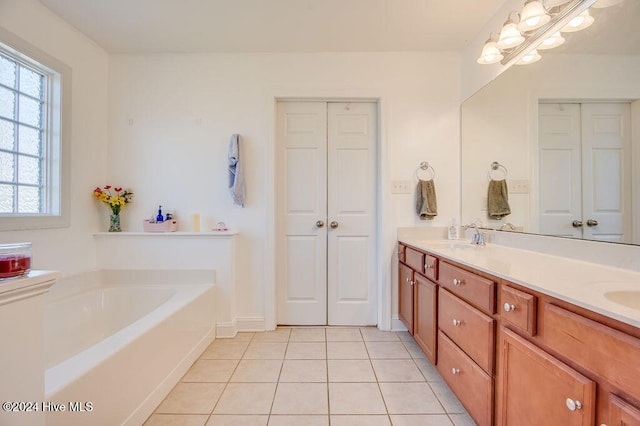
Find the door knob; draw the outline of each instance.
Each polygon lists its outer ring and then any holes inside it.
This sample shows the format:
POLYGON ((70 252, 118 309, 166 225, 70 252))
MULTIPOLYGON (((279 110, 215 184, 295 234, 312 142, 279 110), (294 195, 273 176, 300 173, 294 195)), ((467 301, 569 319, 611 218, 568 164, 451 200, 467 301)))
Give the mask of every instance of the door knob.
POLYGON ((329 226, 333 229, 339 228, 338 227, 339 225, 337 221, 332 221, 329 226))
POLYGON ((320 220, 318 220, 315 225, 316 225, 316 227, 320 228, 324 227, 324 221, 320 220))
POLYGON ((598 221, 593 219, 589 219, 588 221, 587 219, 587 226, 591 227, 598 226, 598 221))
POLYGON ((572 222, 572 226, 575 228, 578 228, 583 226, 583 222, 579 220, 575 220, 572 222))

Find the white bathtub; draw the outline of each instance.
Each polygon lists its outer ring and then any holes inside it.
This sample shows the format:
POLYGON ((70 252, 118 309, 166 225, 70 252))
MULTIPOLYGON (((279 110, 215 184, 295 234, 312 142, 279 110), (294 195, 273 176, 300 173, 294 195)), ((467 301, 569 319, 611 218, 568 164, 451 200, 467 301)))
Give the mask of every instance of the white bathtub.
POLYGON ((103 270, 62 279, 53 286, 47 297, 45 311, 45 400, 53 407, 65 406, 65 411, 46 411, 46 425, 140 425, 166 395, 215 337, 214 270, 145 271, 137 270, 103 270))

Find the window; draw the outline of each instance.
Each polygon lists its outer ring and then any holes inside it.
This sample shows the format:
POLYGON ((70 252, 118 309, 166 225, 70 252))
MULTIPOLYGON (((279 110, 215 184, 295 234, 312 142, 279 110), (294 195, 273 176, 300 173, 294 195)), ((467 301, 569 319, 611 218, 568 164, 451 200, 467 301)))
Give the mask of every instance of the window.
POLYGON ((68 133, 69 112, 67 107, 70 93, 70 71, 64 65, 9 33, 0 30, 0 230, 59 227, 68 225, 66 180, 68 165, 66 159, 66 144, 64 140, 68 133))

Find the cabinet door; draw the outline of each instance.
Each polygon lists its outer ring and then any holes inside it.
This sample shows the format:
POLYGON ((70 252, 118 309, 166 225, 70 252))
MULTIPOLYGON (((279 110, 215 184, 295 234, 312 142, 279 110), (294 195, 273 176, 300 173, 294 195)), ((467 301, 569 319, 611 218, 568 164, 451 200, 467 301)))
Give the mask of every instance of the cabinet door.
POLYGON ((432 364, 436 365, 436 332, 437 328, 436 319, 437 286, 426 278, 418 274, 414 274, 415 280, 414 329, 414 338, 432 364))
POLYGON ((561 426, 584 425, 593 425, 595 418, 595 382, 589 379, 521 337, 507 329, 501 328, 501 344, 502 356, 499 374, 499 412, 498 424, 503 425, 556 425, 561 426))
POLYGON ((399 264, 398 300, 399 300, 398 314, 399 318, 407 328, 409 333, 413 335, 413 321, 414 315, 413 311, 414 303, 414 297, 413 270, 406 265, 402 264, 399 264))

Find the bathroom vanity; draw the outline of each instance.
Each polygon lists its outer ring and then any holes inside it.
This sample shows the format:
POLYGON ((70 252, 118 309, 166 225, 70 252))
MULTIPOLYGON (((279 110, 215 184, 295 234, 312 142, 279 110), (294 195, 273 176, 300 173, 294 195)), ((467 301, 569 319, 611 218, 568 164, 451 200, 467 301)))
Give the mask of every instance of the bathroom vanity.
POLYGON ((475 246, 461 240, 423 240, 416 238, 401 238, 398 244, 399 271, 398 276, 399 317, 427 356, 479 426, 497 424, 602 425, 640 424, 640 273, 536 252, 497 245, 475 246))

